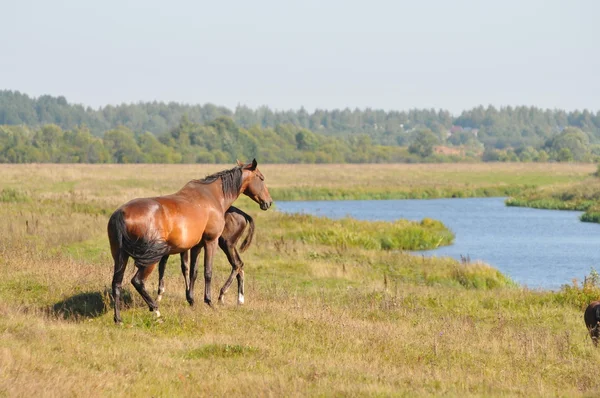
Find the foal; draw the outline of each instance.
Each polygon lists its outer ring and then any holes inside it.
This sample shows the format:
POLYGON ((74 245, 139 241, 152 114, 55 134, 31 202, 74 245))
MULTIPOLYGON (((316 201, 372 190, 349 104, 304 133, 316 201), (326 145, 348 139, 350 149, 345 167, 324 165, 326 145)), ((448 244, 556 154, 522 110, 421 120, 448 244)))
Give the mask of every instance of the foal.
POLYGON ((588 330, 593 343, 596 347, 598 344, 598 340, 600 337, 600 301, 592 301, 586 309, 584 315, 584 320, 588 330))
MULTIPOLYGON (((225 225, 222 233, 218 241, 219 246, 226 255, 232 267, 231 274, 221 289, 218 300, 220 304, 224 304, 224 296, 231 285, 235 276, 238 283, 238 304, 244 304, 244 277, 243 262, 239 256, 239 252, 243 252, 248 248, 252 241, 254 234, 255 226, 253 218, 238 208, 232 206, 227 209, 225 216, 225 225), (237 244, 248 224, 249 226, 248 233, 242 242, 238 253, 237 244)), ((159 264, 159 284, 157 301, 160 301, 165 290, 163 278, 167 261, 169 256, 165 254, 162 258, 159 264)), ((181 252, 181 268, 184 279, 187 292, 189 285, 189 276, 188 272, 190 257, 190 251, 181 252)))

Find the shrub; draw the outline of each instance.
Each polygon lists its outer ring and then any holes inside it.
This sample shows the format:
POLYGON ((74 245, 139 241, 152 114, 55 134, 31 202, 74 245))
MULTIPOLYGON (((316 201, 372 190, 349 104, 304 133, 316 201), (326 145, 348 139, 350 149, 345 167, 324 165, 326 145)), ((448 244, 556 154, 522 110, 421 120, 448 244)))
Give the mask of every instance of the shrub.
POLYGON ((586 307, 591 302, 600 299, 600 274, 593 268, 591 268, 590 274, 584 278, 583 284, 580 286, 577 280, 575 278, 571 285, 563 285, 555 297, 558 302, 570 304, 582 309, 586 307))

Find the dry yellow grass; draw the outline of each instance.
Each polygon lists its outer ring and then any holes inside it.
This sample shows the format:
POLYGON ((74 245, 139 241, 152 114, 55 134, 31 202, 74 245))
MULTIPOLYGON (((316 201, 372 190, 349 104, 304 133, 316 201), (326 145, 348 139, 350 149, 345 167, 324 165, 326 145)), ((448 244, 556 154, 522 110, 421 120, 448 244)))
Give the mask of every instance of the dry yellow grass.
MULTIPOLYGON (((167 291, 161 307, 165 322, 158 324, 129 284, 125 286, 132 299, 123 313, 125 327, 114 326, 108 293, 112 271, 105 230, 108 217, 104 212, 132 198, 172 192, 188 180, 225 168, 221 166, 114 166, 0 165, 0 187, 27 193, 27 200, 0 203, 0 316, 0 396, 89 396, 311 396, 315 395, 386 396, 583 396, 599 391, 600 381, 592 372, 600 358, 600 351, 593 347, 585 329, 581 309, 558 303, 553 292, 534 292, 512 287, 484 290, 467 289, 451 285, 425 283, 419 276, 461 266, 448 259, 425 259, 404 254, 350 248, 342 249, 281 240, 280 221, 276 213, 259 211, 254 203, 242 200, 241 205, 257 219, 257 239, 243 257, 246 264, 246 305, 238 307, 231 291, 226 305, 212 310, 203 305, 187 306, 175 257, 167 268, 167 291)), ((315 178, 318 184, 334 185, 363 166, 327 167, 266 165, 261 168, 270 186, 290 187, 295 179, 315 178)), ((493 165, 487 172, 533 174, 579 179, 589 172, 590 166, 571 165, 525 168, 493 165)), ((414 177, 413 184, 442 180, 443 166, 391 166, 365 166, 369 174, 403 172, 414 177)), ((474 170, 484 175, 486 165, 446 165, 447 179, 458 181, 474 170)), ((218 289, 229 272, 223 255, 218 255, 213 286, 218 289)), ((151 288, 155 292, 157 275, 152 275, 151 288)), ((130 279, 134 270, 129 268, 125 279, 130 279)))

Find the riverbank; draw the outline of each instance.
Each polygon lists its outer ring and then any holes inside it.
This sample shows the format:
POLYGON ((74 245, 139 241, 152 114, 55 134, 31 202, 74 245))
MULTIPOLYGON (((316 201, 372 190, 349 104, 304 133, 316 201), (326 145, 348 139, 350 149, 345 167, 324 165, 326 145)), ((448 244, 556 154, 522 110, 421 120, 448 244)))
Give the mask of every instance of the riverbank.
MULTIPOLYGON (((600 382, 590 371, 600 359, 600 351, 593 347, 582 320, 582 306, 599 293, 596 282, 572 284, 558 292, 526 290, 516 285, 495 269, 484 264, 410 255, 405 252, 341 244, 337 241, 306 240, 288 226, 299 221, 270 210, 262 213, 248 198, 235 203, 255 217, 257 231, 253 244, 242 256, 246 272, 246 304, 235 306, 235 284, 226 297, 226 304, 213 310, 204 305, 187 306, 176 256, 167 265, 165 296, 159 307, 165 321, 157 323, 129 282, 133 274, 131 263, 126 271, 124 328, 114 326, 109 291, 112 269, 106 233, 107 213, 132 198, 172 192, 193 176, 198 179, 198 169, 187 166, 157 169, 140 165, 103 167, 76 166, 48 167, 31 165, 1 170, 0 185, 16 192, 1 199, 0 216, 5 222, 0 225, 0 364, 0 393, 10 396, 29 394, 111 396, 252 395, 523 395, 528 396, 592 394, 600 388, 600 382)), ((286 169, 295 167, 298 174, 316 173, 295 165, 281 169, 260 166, 268 184, 291 187, 286 169)), ((231 269, 222 254, 217 254, 212 285, 218 290, 231 269)), ((149 279, 149 289, 156 294, 156 271, 149 279)), ((329 179, 324 165, 317 180, 329 179)), ((332 171, 336 185, 341 175, 332 171)), ((567 172, 564 178, 580 178, 567 172)), ((203 290, 199 282, 196 296, 203 290)), ((369 172, 376 176, 376 165, 369 172)))
MULTIPOLYGON (((289 213, 311 214, 338 219, 352 217, 359 220, 386 221, 405 219, 417 221, 427 217, 440 221, 456 235, 452 244, 421 252, 424 256, 450 257, 460 261, 464 258, 484 262, 491 265, 518 283, 531 289, 542 289, 559 290, 562 285, 571 283, 572 278, 583 278, 595 264, 600 264, 600 231, 597 225, 578 221, 581 212, 545 210, 506 206, 504 197, 476 198, 412 200, 318 201, 277 201, 277 210, 289 213)), ((355 229, 348 229, 352 234, 355 229)))
POLYGON ((580 219, 585 222, 592 222, 596 223, 600 222, 600 179, 596 176, 589 176, 581 181, 543 186, 524 190, 517 193, 506 201, 507 206, 529 207, 542 209, 561 210, 576 210, 584 212, 580 219))

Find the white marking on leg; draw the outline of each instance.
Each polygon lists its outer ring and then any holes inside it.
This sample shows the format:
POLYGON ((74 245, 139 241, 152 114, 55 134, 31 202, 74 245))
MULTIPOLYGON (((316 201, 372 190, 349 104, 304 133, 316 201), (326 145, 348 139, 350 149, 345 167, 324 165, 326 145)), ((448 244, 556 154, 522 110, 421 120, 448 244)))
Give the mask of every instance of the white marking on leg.
POLYGON ((239 293, 238 300, 238 304, 244 304, 244 295, 241 293, 239 293))
POLYGON ((159 310, 157 310, 155 311, 156 317, 156 318, 160 318, 161 315, 159 310))
POLYGON ((162 298, 162 294, 159 294, 157 297, 157 301, 160 302, 162 298))

